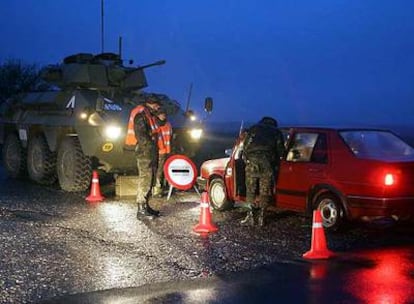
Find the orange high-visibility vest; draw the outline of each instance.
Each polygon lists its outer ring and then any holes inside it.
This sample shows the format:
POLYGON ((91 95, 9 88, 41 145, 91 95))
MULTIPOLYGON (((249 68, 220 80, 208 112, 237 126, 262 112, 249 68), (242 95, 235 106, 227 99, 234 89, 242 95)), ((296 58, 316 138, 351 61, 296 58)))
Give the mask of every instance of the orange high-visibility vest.
POLYGON ((156 125, 152 116, 146 107, 142 105, 138 105, 133 109, 131 111, 128 123, 127 132, 125 139, 125 145, 130 146, 134 146, 137 144, 137 140, 134 128, 134 120, 136 115, 143 112, 146 117, 149 124, 152 132, 153 134, 157 132, 157 125, 156 125))
POLYGON ((167 154, 171 153, 171 146, 172 128, 170 123, 166 122, 163 126, 159 126, 158 129, 158 142, 159 154, 167 154))

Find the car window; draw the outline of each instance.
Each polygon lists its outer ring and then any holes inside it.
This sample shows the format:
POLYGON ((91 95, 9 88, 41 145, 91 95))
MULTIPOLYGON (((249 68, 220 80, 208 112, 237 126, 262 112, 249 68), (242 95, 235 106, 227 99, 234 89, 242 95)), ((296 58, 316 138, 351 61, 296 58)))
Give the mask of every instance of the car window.
POLYGON ((327 163, 328 161, 328 156, 326 134, 319 134, 315 145, 311 156, 311 162, 320 163, 327 163))
POLYGON ((361 158, 365 158, 383 160, 412 160, 414 157, 414 148, 407 144, 403 140, 392 133, 387 131, 365 130, 351 130, 347 131, 341 131, 340 134, 343 139, 355 156, 361 158))
POLYGON ((318 138, 318 133, 295 133, 294 136, 293 141, 288 151, 286 160, 288 161, 303 162, 307 162, 311 161, 312 154, 316 143, 318 138))

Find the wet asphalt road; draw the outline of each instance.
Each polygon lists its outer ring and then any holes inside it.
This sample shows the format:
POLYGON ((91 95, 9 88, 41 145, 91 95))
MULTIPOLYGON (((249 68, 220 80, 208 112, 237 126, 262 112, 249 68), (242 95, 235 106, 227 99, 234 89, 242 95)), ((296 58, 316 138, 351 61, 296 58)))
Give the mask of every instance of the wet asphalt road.
MULTIPOLYGON (((0 175, 0 269, 1 303, 33 303, 59 296, 117 288, 134 287, 177 280, 210 278, 217 275, 251 270, 277 262, 302 261, 302 254, 309 250, 311 235, 311 219, 290 213, 278 212, 269 213, 266 227, 243 227, 238 223, 245 214, 240 210, 212 214, 213 220, 220 230, 203 238, 191 231, 198 222, 200 211, 198 194, 178 192, 168 201, 159 198, 151 203, 162 212, 162 217, 153 221, 140 222, 135 219, 136 207, 132 200, 114 198, 114 184, 102 185, 102 192, 107 198, 104 202, 92 204, 85 201, 86 193, 66 193, 54 187, 44 187, 25 181, 8 180, 1 170, 0 175)), ((407 225, 392 227, 359 225, 343 233, 327 234, 329 248, 335 252, 351 253, 355 251, 397 245, 414 244, 413 227, 407 225)))
POLYGON ((133 288, 115 289, 65 296, 46 300, 43 304, 59 304, 64 303, 79 304, 92 303, 96 304, 117 303, 161 303, 165 304, 180 303, 198 304, 211 303, 229 304, 284 303, 337 303, 346 304, 365 303, 410 304, 414 302, 414 266, 412 262, 414 255, 413 247, 403 247, 397 248, 390 248, 366 250, 349 254, 336 254, 333 258, 326 260, 299 260, 274 263, 260 267, 254 270, 239 271, 205 278, 151 284, 133 288))

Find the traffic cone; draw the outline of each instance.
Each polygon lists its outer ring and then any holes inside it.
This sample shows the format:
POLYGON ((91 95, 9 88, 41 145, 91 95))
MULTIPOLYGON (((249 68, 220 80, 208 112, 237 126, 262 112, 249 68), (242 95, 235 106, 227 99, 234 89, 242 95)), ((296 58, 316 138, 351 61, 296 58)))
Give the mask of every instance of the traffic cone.
POLYGON ((99 179, 97 171, 93 171, 91 187, 91 191, 89 196, 87 197, 86 198, 87 201, 92 202, 98 202, 104 200, 104 198, 101 194, 100 190, 99 179))
POLYGON ((201 201, 200 205, 201 211, 199 219, 199 224, 193 227, 193 231, 197 233, 205 233, 214 232, 218 231, 218 227, 214 225, 211 221, 211 215, 208 196, 207 192, 203 192, 201 196, 201 201))
POLYGON ((313 213, 312 237, 311 249, 303 255, 304 258, 311 259, 326 259, 331 257, 335 255, 334 253, 330 251, 327 247, 325 235, 324 230, 322 223, 322 216, 320 210, 314 210, 313 213))

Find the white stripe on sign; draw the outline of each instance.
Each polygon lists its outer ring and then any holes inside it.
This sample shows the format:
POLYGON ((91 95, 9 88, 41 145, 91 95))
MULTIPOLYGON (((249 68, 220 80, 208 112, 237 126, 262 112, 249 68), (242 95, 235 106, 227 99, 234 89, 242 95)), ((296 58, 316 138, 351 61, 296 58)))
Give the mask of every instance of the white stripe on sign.
POLYGON ((322 228, 323 227, 322 223, 313 223, 312 228, 322 228))

